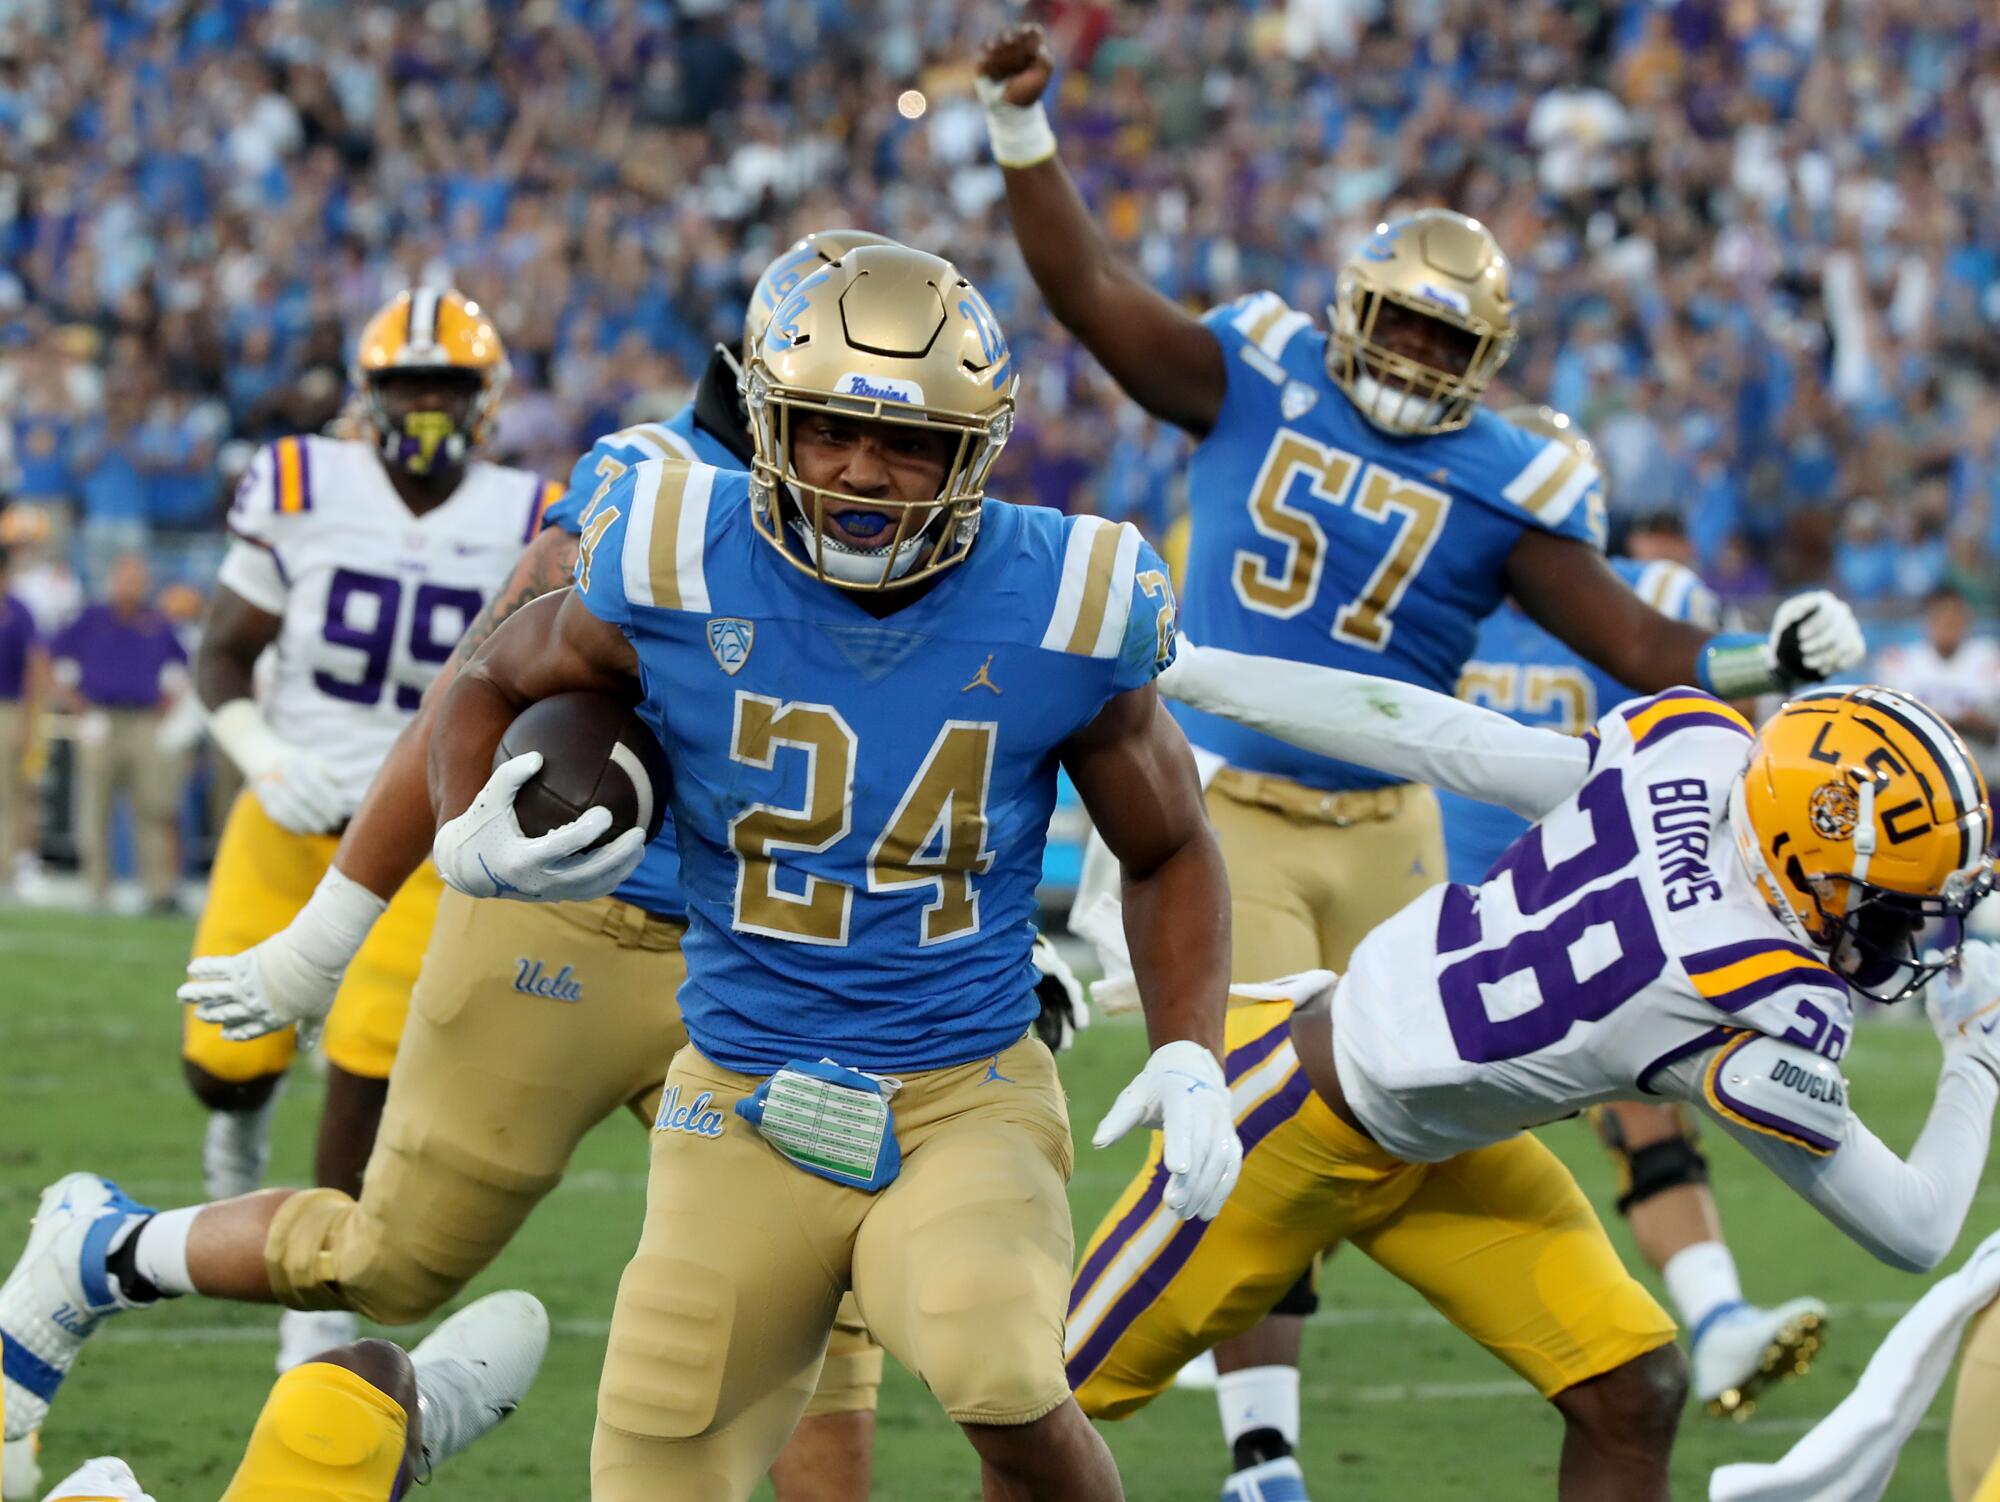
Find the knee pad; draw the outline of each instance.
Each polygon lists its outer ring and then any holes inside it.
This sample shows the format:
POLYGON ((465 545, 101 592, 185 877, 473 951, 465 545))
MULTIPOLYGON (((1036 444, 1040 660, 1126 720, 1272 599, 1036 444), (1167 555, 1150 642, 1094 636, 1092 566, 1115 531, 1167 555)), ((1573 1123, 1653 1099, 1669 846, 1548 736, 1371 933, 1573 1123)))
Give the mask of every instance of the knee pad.
POLYGON ((380 1502, 400 1494, 408 1442, 408 1416, 397 1402, 351 1370, 321 1362, 308 1362, 281 1376, 272 1389, 241 1464, 221 1502, 292 1502, 308 1496, 334 1502, 380 1502))
POLYGON ((996 1286, 988 1268, 937 1266, 928 1269, 915 1293, 912 1325, 917 1344, 918 1374, 954 1422, 1002 1425, 1025 1424, 1046 1415, 1070 1396, 1063 1358, 1060 1290, 1051 1298, 1039 1297, 1031 1276, 1024 1275, 1015 1286, 996 1286))
POLYGON ((317 1189, 294 1194, 278 1211, 266 1240, 265 1261, 274 1296, 284 1306, 304 1310, 347 1309, 385 1325, 413 1324, 427 1317, 460 1291, 469 1278, 428 1266, 385 1230, 383 1224, 349 1196, 337 1190, 317 1189))
POLYGON ((641 1439, 687 1440, 724 1427, 736 1416, 734 1404, 725 1404, 724 1383, 729 1347, 736 1324, 736 1286, 722 1270, 680 1257, 641 1253, 632 1259, 621 1278, 601 1378, 598 1413, 602 1423, 641 1439))
POLYGON ((1629 1214, 1633 1206, 1676 1187, 1708 1183, 1708 1162, 1697 1146, 1694 1125, 1685 1113, 1677 1111, 1681 1134, 1633 1150, 1627 1146, 1615 1115, 1599 1107, 1589 1113, 1592 1125, 1617 1165, 1619 1194, 1615 1204, 1620 1214, 1629 1214))

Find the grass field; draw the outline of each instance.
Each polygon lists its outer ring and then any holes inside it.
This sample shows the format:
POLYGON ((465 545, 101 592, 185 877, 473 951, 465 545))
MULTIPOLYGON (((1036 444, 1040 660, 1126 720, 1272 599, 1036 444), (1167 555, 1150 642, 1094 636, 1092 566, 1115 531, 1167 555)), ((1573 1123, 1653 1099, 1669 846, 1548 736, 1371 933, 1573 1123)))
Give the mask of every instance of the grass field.
MULTIPOLYGON (((107 1172, 147 1202, 168 1206, 199 1198, 200 1112, 179 1083, 173 989, 190 936, 185 923, 105 919, 0 911, 0 1259, 12 1263, 40 1185, 75 1167, 107 1172)), ((1559 1422, 1528 1390, 1357 1254, 1333 1261, 1307 1348, 1303 1458, 1319 1502, 1501 1502, 1552 1495, 1559 1422)), ((519 1416, 437 1478, 430 1497, 526 1502, 584 1498, 595 1384, 615 1283, 639 1222, 644 1162, 641 1135, 620 1118, 585 1141, 569 1178, 475 1291, 524 1286, 547 1303, 558 1330, 539 1384, 519 1416)), ((95 1338, 55 1408, 43 1455, 51 1480, 89 1453, 128 1457, 160 1502, 212 1502, 225 1484, 270 1376, 274 1311, 189 1300, 115 1321, 95 1338)), ((1925 1285, 1871 1262, 1727 1142, 1711 1141, 1719 1198, 1753 1299, 1816 1292, 1835 1307, 1830 1347, 1813 1377, 1775 1395, 1746 1426, 1687 1416, 1675 1471, 1677 1497, 1705 1497, 1707 1472, 1723 1460, 1772 1458, 1843 1395, 1893 1318, 1925 1285)), ((1213 1403, 1207 1395, 1174 1392, 1108 1433, 1133 1499, 1156 1502, 1213 1497, 1221 1466, 1213 1403)), ((913 1379, 893 1367, 883 1394, 875 1496, 895 1502, 957 1502, 979 1496, 969 1452, 913 1379)), ((1927 1112, 1937 1052, 1927 1027, 1866 1029, 1848 1063, 1856 1105, 1894 1147, 1907 1148, 1927 1112)), ((1081 1136, 1144 1054, 1135 1026, 1100 1024, 1063 1066, 1081 1136)), ((1137 1164, 1137 1144, 1081 1154, 1072 1197, 1081 1240, 1137 1164)), ((1908 1450, 1891 1498, 1927 1502, 1944 1497, 1942 1421, 1949 1389, 1908 1450)), ((304 1075, 282 1104, 273 1182, 303 1182, 319 1092, 304 1075)), ((1544 1134, 1604 1205, 1609 1171, 1583 1127, 1564 1123, 1544 1134)), ((1953 1265, 2000 1215, 1990 1176, 1953 1265)))

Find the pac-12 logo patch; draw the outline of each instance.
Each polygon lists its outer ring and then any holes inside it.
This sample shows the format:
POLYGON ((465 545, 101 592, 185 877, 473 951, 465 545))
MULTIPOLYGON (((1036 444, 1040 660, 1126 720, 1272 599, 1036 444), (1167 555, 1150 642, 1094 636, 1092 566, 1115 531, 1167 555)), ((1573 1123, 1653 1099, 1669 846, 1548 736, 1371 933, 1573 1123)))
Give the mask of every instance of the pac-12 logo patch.
POLYGON ((708 644, 719 666, 732 677, 744 666, 751 651, 754 638, 754 622, 739 618, 712 618, 707 623, 708 644))
POLYGON ((1809 799, 1809 816, 1815 831, 1825 838, 1844 841, 1852 839, 1859 823, 1859 801, 1853 788, 1844 781, 1828 781, 1815 789, 1809 799))
POLYGON ((1290 421, 1295 420, 1313 407, 1317 400, 1317 392, 1303 382, 1293 380, 1286 383, 1281 395, 1281 411, 1285 420, 1290 421))

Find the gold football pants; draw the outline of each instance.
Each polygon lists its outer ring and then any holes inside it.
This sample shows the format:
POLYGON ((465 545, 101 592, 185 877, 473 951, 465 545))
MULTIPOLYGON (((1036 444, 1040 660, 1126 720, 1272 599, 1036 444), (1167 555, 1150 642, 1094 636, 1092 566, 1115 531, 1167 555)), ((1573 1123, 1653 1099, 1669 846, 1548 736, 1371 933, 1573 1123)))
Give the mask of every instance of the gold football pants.
POLYGON ((1948 1469, 1953 1502, 2000 1502, 2000 1302, 1977 1314, 1965 1334, 1948 1435, 1948 1469))
POLYGON ((1062 1309, 1073 1245, 1064 1185, 1072 1165, 1069 1126, 1052 1056, 1032 1034, 990 1060, 904 1076, 893 1105, 903 1160, 899 1177, 873 1195, 811 1175, 779 1154, 733 1110, 761 1081, 717 1067, 691 1046, 677 1057, 667 1081, 710 1131, 655 1130, 647 1212, 638 1249, 621 1280, 600 1390, 592 1469, 594 1502, 742 1502, 769 1468, 811 1395, 842 1294, 850 1289, 874 1337, 925 1383, 953 1419, 971 1423, 1024 1425, 1049 1413, 1069 1397, 1062 1366, 1062 1309))

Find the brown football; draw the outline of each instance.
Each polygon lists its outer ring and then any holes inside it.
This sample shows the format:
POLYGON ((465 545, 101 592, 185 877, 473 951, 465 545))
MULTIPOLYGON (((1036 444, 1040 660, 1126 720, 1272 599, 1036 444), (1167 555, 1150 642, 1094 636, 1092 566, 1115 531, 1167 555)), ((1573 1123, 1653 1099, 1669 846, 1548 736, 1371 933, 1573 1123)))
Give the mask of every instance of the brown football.
POLYGON ((670 774, 664 753, 631 704, 610 696, 586 692, 570 692, 539 701, 514 718, 495 753, 494 765, 529 752, 541 752, 544 765, 519 791, 515 805, 519 826, 528 836, 537 836, 575 820, 593 806, 605 806, 612 815, 612 826, 590 848, 603 845, 632 827, 644 827, 649 841, 658 834, 665 815, 670 774))

